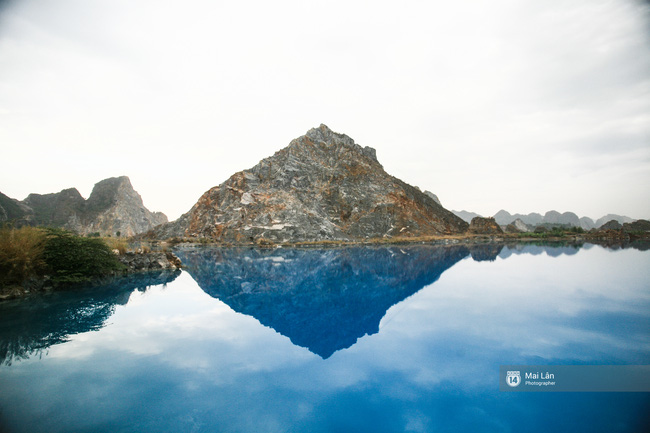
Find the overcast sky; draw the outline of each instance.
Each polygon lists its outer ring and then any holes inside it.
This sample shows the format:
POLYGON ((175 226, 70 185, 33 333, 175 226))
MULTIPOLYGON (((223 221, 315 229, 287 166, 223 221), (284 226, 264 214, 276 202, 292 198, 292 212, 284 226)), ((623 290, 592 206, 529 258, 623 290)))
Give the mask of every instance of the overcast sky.
POLYGON ((360 1, 260 1, 0 0, 0 192, 21 200, 30 192, 47 193, 74 186, 87 198, 95 182, 108 177, 128 175, 150 210, 165 212, 172 220, 188 210, 203 192, 288 145, 290 141, 322 123, 353 138, 360 145, 374 147, 387 172, 411 184, 436 193, 447 209, 466 209, 488 216, 503 208, 512 212, 572 211, 595 219, 612 212, 638 218, 650 218, 650 5, 639 0, 360 1))

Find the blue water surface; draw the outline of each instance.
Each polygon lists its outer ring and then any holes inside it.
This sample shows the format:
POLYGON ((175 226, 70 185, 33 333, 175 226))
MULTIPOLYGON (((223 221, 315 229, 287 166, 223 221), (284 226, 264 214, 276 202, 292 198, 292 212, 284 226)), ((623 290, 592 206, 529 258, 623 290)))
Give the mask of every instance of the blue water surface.
POLYGON ((559 365, 564 364, 607 365, 650 364, 650 253, 644 248, 609 249, 597 246, 488 245, 362 247, 325 249, 282 249, 190 248, 176 251, 187 267, 180 273, 138 276, 101 286, 0 303, 0 431, 7 432, 637 432, 649 431, 650 393, 508 393, 499 391, 499 366, 503 364, 559 365))

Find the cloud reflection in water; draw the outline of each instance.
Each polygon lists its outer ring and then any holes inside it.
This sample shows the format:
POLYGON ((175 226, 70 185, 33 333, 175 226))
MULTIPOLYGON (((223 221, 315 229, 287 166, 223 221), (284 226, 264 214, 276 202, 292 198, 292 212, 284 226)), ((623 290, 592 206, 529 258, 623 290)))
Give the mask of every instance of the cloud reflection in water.
POLYGON ((50 431, 215 431, 509 431, 526 425, 529 431, 638 430, 650 402, 645 395, 593 394, 512 395, 497 392, 499 364, 650 364, 648 271, 650 254, 634 250, 608 251, 601 248, 559 250, 542 246, 471 249, 463 246, 441 247, 405 247, 311 250, 190 250, 182 252, 188 270, 165 288, 158 286, 131 293, 126 305, 117 304, 102 329, 69 336, 69 342, 52 346, 47 355, 0 368, 0 419, 17 431, 33 431, 55 422, 50 431))

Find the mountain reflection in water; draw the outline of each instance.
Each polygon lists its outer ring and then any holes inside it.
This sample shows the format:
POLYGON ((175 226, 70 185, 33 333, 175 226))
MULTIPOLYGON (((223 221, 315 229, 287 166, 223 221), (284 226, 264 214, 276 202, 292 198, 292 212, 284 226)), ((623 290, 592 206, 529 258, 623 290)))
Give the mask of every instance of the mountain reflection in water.
POLYGON ((116 305, 126 305, 133 290, 145 291, 148 287, 172 282, 181 272, 181 271, 137 274, 114 279, 107 283, 86 289, 59 291, 53 293, 21 299, 0 302, 0 364, 10 365, 14 361, 27 358, 31 355, 40 353, 52 345, 68 341, 72 335, 100 329, 105 326, 106 321, 114 312, 116 305))
MULTIPOLYGON (((378 333, 380 322, 389 308, 438 280, 442 273, 469 255, 476 261, 493 261, 502 251, 505 245, 493 244, 480 245, 361 247, 330 249, 257 249, 217 248, 184 249, 177 252, 184 264, 186 270, 206 293, 230 306, 234 311, 254 317, 263 325, 270 327, 289 338, 293 344, 304 347, 326 360, 337 351, 351 347, 361 337, 378 333)), ((520 249, 507 249, 509 254, 548 252, 551 256, 576 253, 579 247, 567 246, 559 250, 551 247, 530 245, 520 249)))
MULTIPOLYGON (((280 249, 202 248, 177 250, 186 270, 206 293, 230 306, 234 311, 254 317, 261 323, 288 337, 294 344, 305 348, 325 359, 337 351, 352 346, 361 337, 378 333, 380 322, 389 308, 436 281, 444 271, 466 257, 481 261, 506 258, 513 254, 546 254, 553 257, 563 254, 575 254, 579 248, 575 246, 516 245, 482 244, 483 245, 361 247, 326 249, 280 249)), ((0 365, 41 353, 50 346, 68 341, 72 335, 101 329, 115 310, 115 305, 126 305, 133 290, 145 291, 147 287, 171 282, 179 275, 179 271, 134 275, 117 279, 103 285, 77 290, 63 291, 0 303, 0 365)))
POLYGON ((425 245, 320 249, 254 249, 186 248, 177 250, 187 268, 169 286, 144 288, 165 281, 148 281, 60 293, 0 303, 0 336, 6 365, 0 365, 0 431, 18 433, 47 432, 303 432, 353 431, 374 433, 460 431, 485 432, 521 431, 541 432, 635 432, 648 431, 649 393, 510 393, 498 391, 499 365, 649 365, 650 254, 630 250, 610 251, 595 245, 455 245, 434 247, 425 245), (46 357, 37 355, 52 343, 46 357))

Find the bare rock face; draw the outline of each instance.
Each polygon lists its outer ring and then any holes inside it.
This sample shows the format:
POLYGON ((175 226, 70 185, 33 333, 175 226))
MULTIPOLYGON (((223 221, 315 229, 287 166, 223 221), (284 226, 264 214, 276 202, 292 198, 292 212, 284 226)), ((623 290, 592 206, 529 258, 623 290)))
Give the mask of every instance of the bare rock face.
POLYGON ((348 136, 334 132, 323 124, 292 141, 289 145, 250 169, 236 173, 222 184, 207 191, 192 208, 175 222, 162 226, 153 233, 158 237, 198 237, 233 243, 254 242, 260 238, 273 242, 315 241, 322 240, 350 240, 399 236, 404 237, 460 233, 466 230, 467 224, 444 208, 429 196, 385 172, 372 148, 359 146, 348 136))
POLYGON ((123 236, 130 236, 147 231, 160 224, 167 222, 167 217, 159 212, 153 213, 144 206, 141 196, 134 190, 128 177, 124 176, 102 180, 97 183, 85 204, 85 208, 82 217, 80 233, 92 233, 96 232, 115 235, 118 231, 123 236))
POLYGON ((469 226, 468 232, 474 234, 503 234, 503 231, 496 221, 493 217, 488 218, 478 217, 474 217, 469 226))
POLYGON ((510 233, 515 233, 530 232, 531 228, 526 225, 521 219, 518 218, 506 226, 505 231, 505 232, 510 233))
POLYGON ((128 252, 118 257, 118 260, 128 268, 129 272, 143 272, 161 270, 176 270, 182 268, 182 263, 177 256, 170 252, 162 252, 140 253, 128 252))
POLYGON ((113 235, 130 236, 150 230, 157 225, 167 222, 167 217, 160 212, 152 213, 143 204, 141 197, 133 188, 127 176, 104 179, 96 184, 88 200, 84 199, 76 188, 72 188, 49 194, 30 194, 22 203, 0 193, 0 221, 10 221, 18 225, 27 225, 60 227, 75 231, 81 234, 98 233, 102 235, 113 235))
POLYGON ((425 194, 431 198, 437 203, 442 206, 442 205, 438 197, 434 193, 425 190, 424 193, 425 194))
POLYGON ((68 188, 57 193, 43 194, 31 194, 22 202, 33 211, 24 218, 30 223, 36 225, 42 225, 58 227, 64 227, 76 230, 80 229, 79 216, 83 213, 85 201, 76 188, 68 188))

